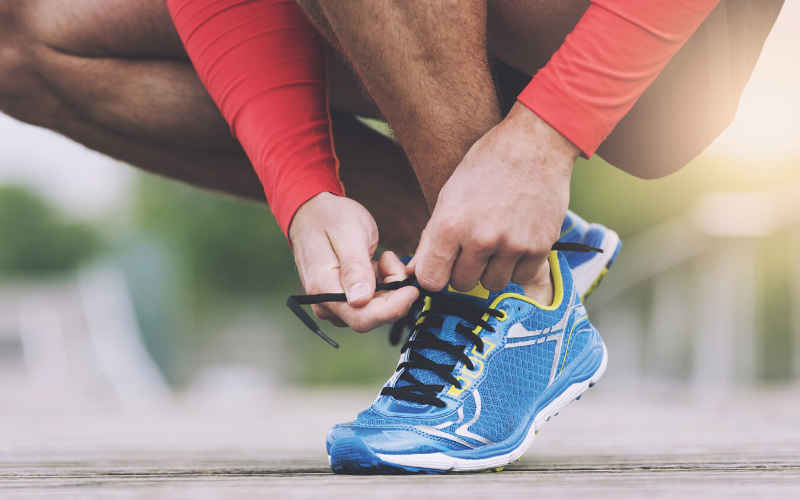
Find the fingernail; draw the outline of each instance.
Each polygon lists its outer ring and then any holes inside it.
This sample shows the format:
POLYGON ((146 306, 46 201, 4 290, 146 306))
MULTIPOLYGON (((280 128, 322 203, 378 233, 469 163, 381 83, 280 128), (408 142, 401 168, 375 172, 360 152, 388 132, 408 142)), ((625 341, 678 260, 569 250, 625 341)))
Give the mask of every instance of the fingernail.
POLYGON ((348 302, 351 302, 366 294, 368 291, 367 285, 363 282, 359 282, 351 287, 347 295, 348 302))

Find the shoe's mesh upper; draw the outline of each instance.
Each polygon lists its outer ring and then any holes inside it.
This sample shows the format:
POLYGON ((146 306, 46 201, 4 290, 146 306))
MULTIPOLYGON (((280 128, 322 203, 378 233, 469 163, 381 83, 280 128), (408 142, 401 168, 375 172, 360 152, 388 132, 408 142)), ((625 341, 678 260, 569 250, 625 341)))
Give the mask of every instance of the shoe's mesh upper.
MULTIPOLYGON (((480 418, 469 427, 470 431, 495 442, 503 441, 516 431, 524 420, 531 412, 537 400, 547 388, 552 368, 556 345, 554 340, 512 348, 507 347, 494 354, 485 368, 487 376, 476 386, 482 401, 480 418)), ((418 425, 434 426, 458 419, 455 412, 444 417, 430 418, 421 413, 418 417, 407 414, 404 418, 384 416, 372 407, 359 415, 356 421, 346 425, 377 428, 406 428, 418 425)), ((529 316, 522 321, 523 328, 532 331, 554 326, 561 320, 569 307, 574 293, 572 280, 564 255, 558 254, 565 293, 561 304, 556 310, 550 311, 534 308, 529 316)), ((593 330, 588 321, 582 321, 574 328, 567 355, 566 367, 585 349, 593 334, 593 330)), ((570 328, 586 314, 583 307, 579 305, 570 311, 570 318, 566 321, 557 371, 561 369, 564 354, 567 350, 570 328)), ((475 400, 472 392, 464 392, 463 421, 439 430, 450 434, 472 419, 475 413, 475 400)), ((459 298, 487 306, 501 293, 522 293, 521 287, 512 285, 502 292, 493 293, 486 299, 447 292, 459 298)), ((459 318, 449 318, 439 334, 442 338, 459 343, 464 343, 465 339, 453 331, 459 318)), ((445 384, 445 392, 449 386, 436 376, 425 370, 414 370, 414 375, 425 384, 445 384)), ((439 363, 455 363, 447 354, 427 350, 422 353, 439 363)), ((395 411, 404 406, 427 407, 403 401, 393 401, 391 407, 395 411)), ((481 446, 478 442, 464 436, 456 435, 458 439, 466 440, 476 446, 481 446)), ((513 339, 516 343, 527 339, 513 339)), ((456 448, 462 448, 451 443, 456 448)))
POLYGON ((504 350, 494 357, 491 364, 492 371, 502 375, 487 378, 478 388, 482 401, 482 410, 480 419, 470 427, 471 431, 497 442, 504 440, 513 432, 531 410, 536 400, 546 388, 549 380, 555 346, 554 341, 504 350))
POLYGON ((581 242, 589 228, 589 223, 573 212, 568 210, 562 223, 559 241, 577 242, 581 242))
MULTIPOLYGON (((587 321, 583 321, 572 334, 572 338, 569 344, 569 349, 566 355, 566 361, 562 364, 565 366, 569 365, 587 346, 592 336, 592 327, 587 321)), ((559 369, 562 367, 559 364, 559 369)))

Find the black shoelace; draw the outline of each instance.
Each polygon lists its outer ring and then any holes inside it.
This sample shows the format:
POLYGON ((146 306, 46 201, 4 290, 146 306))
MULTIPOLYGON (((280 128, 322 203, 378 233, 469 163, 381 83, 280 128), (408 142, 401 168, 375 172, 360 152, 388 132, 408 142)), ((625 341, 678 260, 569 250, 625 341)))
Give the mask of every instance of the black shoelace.
MULTIPOLYGON (((380 393, 401 400, 440 407, 446 405, 436 396, 445 386, 425 384, 416 379, 409 371, 414 368, 430 371, 460 389, 462 385, 452 374, 456 365, 436 363, 419 352, 424 349, 433 350, 449 353, 457 362, 461 361, 471 371, 475 366, 464 351, 470 343, 476 346, 478 352, 483 353, 484 344, 481 338, 472 331, 478 326, 490 332, 496 331, 483 317, 487 315, 497 318, 505 315, 502 311, 478 305, 452 297, 441 292, 431 292, 422 288, 413 276, 405 280, 377 285, 376 292, 397 290, 407 286, 417 286, 420 290, 420 297, 407 316, 395 323, 390 331, 390 341, 394 346, 399 342, 405 329, 409 329, 409 340, 402 346, 401 353, 411 350, 407 361, 401 362, 396 371, 404 370, 399 379, 409 384, 399 387, 385 387, 380 393), (441 339, 432 330, 441 329, 446 316, 457 316, 463 320, 456 325, 455 332, 463 336, 467 343, 463 345, 457 345, 441 339), (426 297, 431 299, 431 307, 426 311, 419 312, 419 321, 416 315, 426 297)), ((323 333, 317 324, 301 306, 331 302, 347 302, 345 293, 327 293, 325 294, 290 296, 286 304, 307 327, 335 348, 340 346, 323 333)), ((558 242, 552 246, 552 250, 602 253, 603 250, 579 243, 558 242)))

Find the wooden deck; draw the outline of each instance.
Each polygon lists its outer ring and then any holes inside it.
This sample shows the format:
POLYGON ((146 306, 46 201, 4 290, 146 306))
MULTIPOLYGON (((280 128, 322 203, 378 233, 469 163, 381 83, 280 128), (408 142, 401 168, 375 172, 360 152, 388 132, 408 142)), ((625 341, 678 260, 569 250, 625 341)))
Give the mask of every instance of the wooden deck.
POLYGON ((23 397, 0 402, 0 496, 3 500, 65 498, 95 499, 317 498, 424 499, 445 498, 755 498, 800 498, 800 388, 784 387, 709 396, 680 390, 605 390, 599 385, 547 423, 524 458, 500 473, 447 475, 432 477, 349 477, 332 475, 327 467, 323 441, 329 425, 350 419, 373 399, 372 392, 294 392, 279 394, 250 405, 182 401, 157 410, 126 412, 113 405, 94 403, 25 403, 23 397))

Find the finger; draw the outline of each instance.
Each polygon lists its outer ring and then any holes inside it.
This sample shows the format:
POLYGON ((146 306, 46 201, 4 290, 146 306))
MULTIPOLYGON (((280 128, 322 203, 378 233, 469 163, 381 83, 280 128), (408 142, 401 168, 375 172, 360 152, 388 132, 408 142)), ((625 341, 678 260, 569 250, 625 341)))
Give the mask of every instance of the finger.
POLYGON ((426 229, 422 232, 418 246, 412 258, 409 262, 406 267, 409 275, 415 275, 416 267, 418 263, 420 255, 424 252, 427 247, 428 241, 428 230, 426 226, 426 229))
MULTIPOLYGON (((317 240, 295 247, 295 257, 304 291, 309 294, 342 292, 338 259, 331 247, 328 237, 322 232, 317 240)), ((346 327, 346 323, 336 316, 326 305, 312 305, 312 311, 317 318, 328 321, 338 327, 346 327)))
POLYGON ((444 288, 449 282, 452 269, 460 250, 454 236, 449 230, 439 229, 438 225, 434 225, 431 230, 428 242, 422 250, 415 268, 415 276, 424 289, 438 291, 444 288))
POLYGON ((408 286, 395 291, 378 293, 365 307, 355 308, 346 303, 332 303, 328 305, 334 313, 341 318, 355 330, 360 333, 365 333, 382 325, 395 322, 406 315, 414 302, 419 296, 419 291, 416 287, 408 286))
POLYGON ((323 305, 312 305, 312 310, 318 319, 328 321, 335 326, 340 327, 347 327, 348 325, 333 313, 330 309, 323 305))
POLYGON ((489 256, 483 252, 469 251, 463 250, 458 256, 453 266, 452 274, 449 281, 451 286, 456 290, 462 292, 468 292, 477 286, 489 262, 489 256))
POLYGON ((376 277, 377 281, 382 283, 382 277, 379 266, 379 262, 372 259, 371 263, 373 268, 373 271, 376 277))
POLYGON ((491 257, 481 277, 481 283, 487 290, 494 291, 500 291, 506 287, 510 282, 518 260, 520 256, 512 254, 502 254, 498 253, 491 257))
POLYGON ((334 234, 329 234, 331 245, 339 260, 341 279, 341 285, 348 299, 348 303, 354 307, 363 307, 370 301, 375 291, 376 278, 371 259, 371 245, 367 234, 364 230, 357 227, 352 230, 342 228, 334 234))
POLYGON ((529 284, 533 281, 541 270, 544 264, 545 258, 539 257, 525 257, 518 261, 512 274, 511 281, 522 286, 529 284))
POLYGON ((382 283, 388 283, 396 281, 401 281, 409 277, 408 275, 406 267, 394 253, 389 250, 382 255, 378 264, 379 274, 382 278, 382 283))

